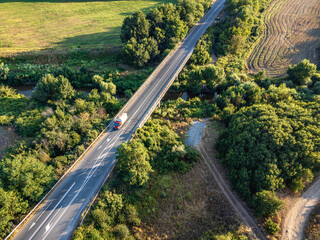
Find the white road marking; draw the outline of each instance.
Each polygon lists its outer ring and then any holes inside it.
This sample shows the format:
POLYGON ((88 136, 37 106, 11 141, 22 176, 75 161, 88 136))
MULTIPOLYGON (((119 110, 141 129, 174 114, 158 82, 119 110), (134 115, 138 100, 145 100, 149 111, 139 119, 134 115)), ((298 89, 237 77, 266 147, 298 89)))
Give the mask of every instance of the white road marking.
POLYGON ((48 205, 42 212, 39 216, 32 224, 29 228, 28 231, 31 231, 29 230, 33 228, 33 227, 40 218, 46 211, 52 203, 51 201, 48 205))
POLYGON ((43 225, 47 220, 53 213, 54 211, 61 202, 66 196, 75 184, 75 181, 70 188, 68 190, 59 201, 56 205, 51 212, 40 225, 37 229, 32 235, 29 239, 30 240, 34 237, 43 225))
POLYGON ((40 215, 35 221, 36 223, 38 221, 41 216, 42 216, 52 203, 51 201, 48 205, 43 211, 40 215))
POLYGON ((34 221, 28 230, 29 231, 35 224, 35 223, 34 221))
MULTIPOLYGON (((115 140, 112 144, 108 144, 101 153, 100 153, 93 166, 90 170, 85 180, 81 186, 68 205, 64 208, 63 212, 59 215, 58 219, 52 225, 48 224, 47 223, 45 237, 43 238, 46 238, 51 231, 51 230, 57 223, 65 213, 69 207, 80 193, 93 175, 98 167, 104 159, 105 158, 100 158, 103 153, 103 157, 107 155, 110 151, 119 138, 121 133, 123 132, 125 128, 122 128, 116 135, 114 139, 112 140, 115 140), (104 151, 108 148, 110 148, 105 154, 104 151)), ((150 96, 157 88, 160 83, 161 83, 162 79, 166 76, 168 72, 175 65, 171 65, 163 75, 147 96, 140 105, 139 107, 130 118, 132 119, 138 112, 142 106, 143 106, 150 96)), ((45 223, 68 193, 74 185, 76 183, 73 183, 73 184, 50 213, 43 222, 29 239, 32 239, 42 226, 45 223)), ((192 42, 198 33, 206 25, 202 25, 205 23, 200 23, 202 26, 198 29, 194 35, 189 41, 190 42, 186 45, 186 49, 190 44, 194 44, 192 42)), ((222 4, 221 2, 216 8, 209 16, 211 17, 211 15, 215 13, 218 7, 219 8, 222 4)), ((185 51, 181 51, 176 58, 177 61, 180 57, 184 52, 185 51)), ((57 212, 54 217, 52 218, 50 222, 54 219, 57 214, 57 212)), ((107 141, 108 142, 112 139, 108 138, 107 141)), ((102 145, 100 145, 98 149, 100 149, 102 145)), ((184 50, 181 47, 180 50, 184 50)), ((190 50, 186 51, 190 53, 190 50)), ((112 163, 116 162, 114 160, 112 163)), ((126 125, 127 125, 129 121, 128 121, 126 125)), ((60 212, 61 208, 60 210, 58 212, 60 212)))
POLYGON ((50 224, 47 224, 45 232, 47 232, 50 228, 50 224))

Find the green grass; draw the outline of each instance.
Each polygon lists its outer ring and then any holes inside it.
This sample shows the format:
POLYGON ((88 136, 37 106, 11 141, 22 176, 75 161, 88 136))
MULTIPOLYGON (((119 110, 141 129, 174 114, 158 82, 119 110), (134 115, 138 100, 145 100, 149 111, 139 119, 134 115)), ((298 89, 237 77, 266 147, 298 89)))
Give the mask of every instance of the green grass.
POLYGON ((110 48, 121 45, 119 35, 123 19, 136 11, 141 10, 146 12, 151 8, 158 6, 163 3, 176 2, 176 0, 159 0, 95 1, 88 1, 76 0, 72 1, 64 0, 53 0, 49 1, 39 0, 21 0, 17 1, 7 0, 0 0, 0 55, 47 49, 61 49, 86 48, 88 49, 106 47, 110 48))

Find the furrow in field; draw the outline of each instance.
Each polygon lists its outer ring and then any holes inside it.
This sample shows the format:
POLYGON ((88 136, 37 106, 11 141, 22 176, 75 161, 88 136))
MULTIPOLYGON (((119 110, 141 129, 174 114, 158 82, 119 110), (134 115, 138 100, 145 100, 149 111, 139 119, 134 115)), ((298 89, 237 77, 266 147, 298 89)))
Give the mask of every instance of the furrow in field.
POLYGON ((311 62, 316 62, 315 54, 315 50, 320 44, 320 22, 318 19, 320 12, 320 1, 316 0, 302 0, 298 1, 294 0, 274 0, 265 12, 264 19, 265 24, 263 34, 259 41, 254 47, 248 59, 248 67, 254 72, 265 70, 269 76, 277 76, 284 75, 289 64, 295 64, 306 58, 311 60, 311 62))

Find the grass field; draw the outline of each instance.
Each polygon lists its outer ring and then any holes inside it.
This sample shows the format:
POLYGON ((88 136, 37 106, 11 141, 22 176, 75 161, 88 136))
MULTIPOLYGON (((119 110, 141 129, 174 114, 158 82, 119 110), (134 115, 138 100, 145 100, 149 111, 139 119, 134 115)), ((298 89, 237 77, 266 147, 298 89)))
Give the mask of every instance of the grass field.
POLYGON ((37 50, 67 48, 94 48, 119 46, 121 43, 119 35, 123 19, 134 12, 139 10, 146 11, 163 3, 176 2, 176 0, 147 0, 107 1, 88 1, 76 0, 72 1, 66 0, 24 0, 16 1, 8 0, 6 1, 0 0, 0 56, 10 55, 10 54, 37 50))
POLYGON ((319 19, 320 11, 320 2, 317 0, 274 0, 264 15, 265 27, 264 34, 252 51, 248 60, 248 66, 253 72, 257 72, 261 70, 266 70, 268 76, 281 76, 285 74, 288 65, 297 63, 306 58, 315 63, 317 62, 316 50, 320 45, 320 23, 319 19))

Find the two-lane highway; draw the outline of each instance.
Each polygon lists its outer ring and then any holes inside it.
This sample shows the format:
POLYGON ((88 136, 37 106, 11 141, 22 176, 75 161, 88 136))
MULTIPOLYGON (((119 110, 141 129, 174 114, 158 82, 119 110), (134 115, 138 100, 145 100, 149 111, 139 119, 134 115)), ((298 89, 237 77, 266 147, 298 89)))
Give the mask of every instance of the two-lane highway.
POLYGON ((217 0, 202 20, 198 23, 170 57, 156 71, 152 80, 148 82, 141 92, 125 110, 128 115, 128 119, 121 129, 116 131, 111 129, 104 134, 100 138, 46 199, 38 210, 34 213, 17 233, 15 239, 27 240, 36 239, 40 240, 49 239, 68 239, 77 225, 83 212, 112 170, 116 162, 115 158, 116 152, 116 148, 124 141, 128 141, 139 125, 148 115, 149 110, 153 108, 157 101, 163 94, 164 90, 171 84, 173 80, 185 64, 191 55, 194 47, 198 40, 222 9, 225 0, 217 0))

